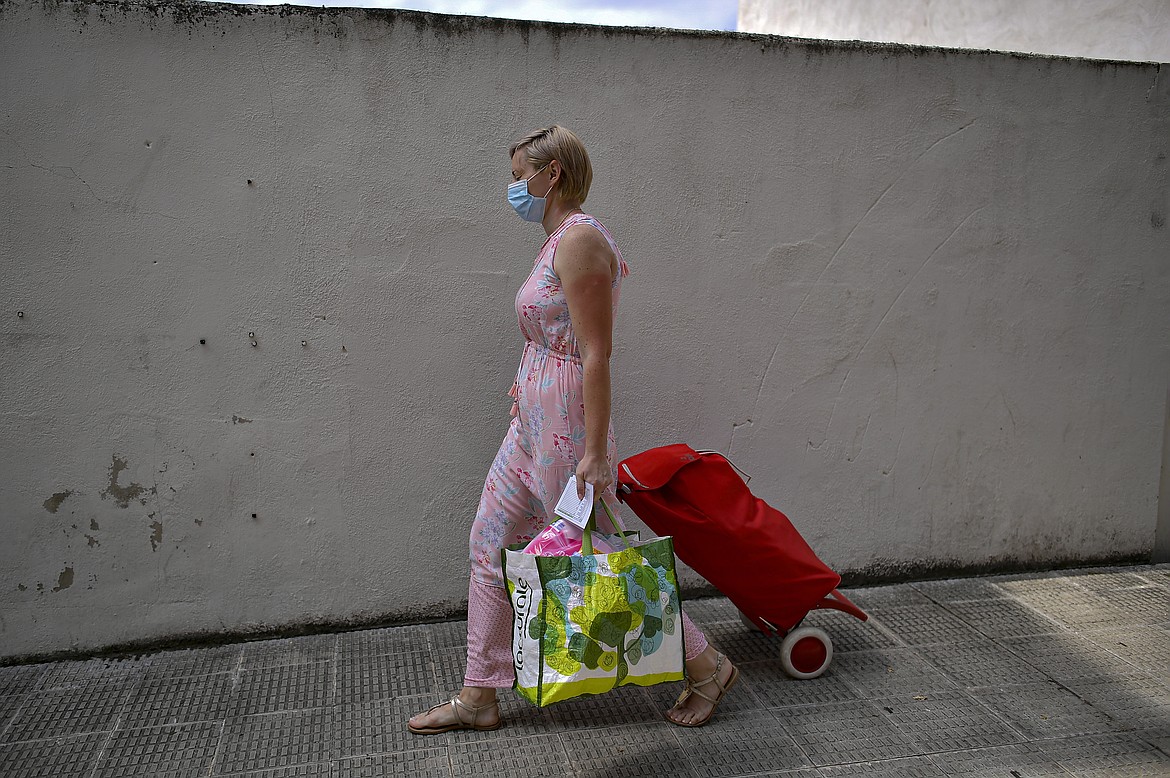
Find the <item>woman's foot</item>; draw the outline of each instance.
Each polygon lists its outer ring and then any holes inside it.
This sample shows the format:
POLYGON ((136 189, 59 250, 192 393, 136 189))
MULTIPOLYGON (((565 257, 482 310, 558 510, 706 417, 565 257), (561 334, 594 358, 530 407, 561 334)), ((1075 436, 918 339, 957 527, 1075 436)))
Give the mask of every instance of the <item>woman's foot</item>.
POLYGON ((708 647, 702 654, 686 663, 687 685, 675 705, 666 712, 666 718, 673 723, 683 726, 696 727, 706 724, 724 695, 738 679, 739 671, 725 656, 708 647))
POLYGON ((424 712, 414 715, 408 722, 408 729, 417 734, 435 734, 459 729, 492 730, 499 728, 501 723, 495 688, 465 687, 453 700, 441 702, 424 712))

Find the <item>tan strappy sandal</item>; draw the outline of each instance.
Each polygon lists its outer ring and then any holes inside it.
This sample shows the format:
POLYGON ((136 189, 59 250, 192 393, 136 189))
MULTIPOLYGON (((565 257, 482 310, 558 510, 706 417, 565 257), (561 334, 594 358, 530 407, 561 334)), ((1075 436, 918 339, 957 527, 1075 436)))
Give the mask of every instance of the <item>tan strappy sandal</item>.
POLYGON ((467 729, 481 731, 492 731, 501 727, 503 719, 498 719, 493 725, 478 725, 476 722, 479 712, 498 705, 498 699, 481 706, 474 706, 462 701, 457 695, 448 701, 440 702, 423 713, 429 713, 446 705, 451 705, 456 721, 452 723, 436 727, 415 727, 408 722, 408 728, 412 733, 425 735, 438 734, 455 730, 467 729), (470 722, 464 720, 459 711, 460 706, 471 712, 472 717, 470 722))
POLYGON ((734 665, 726 683, 721 682, 718 676, 726 656, 718 652, 717 656, 715 672, 704 680, 696 682, 688 673, 686 677, 686 687, 680 695, 672 708, 683 704, 692 693, 712 703, 712 708, 704 718, 690 723, 685 723, 671 718, 668 711, 665 717, 670 722, 679 726, 690 727, 699 727, 705 725, 714 714, 719 703, 728 690, 735 684, 739 676, 739 668, 734 665), (697 688, 714 682, 720 692, 714 697, 709 696, 697 688))

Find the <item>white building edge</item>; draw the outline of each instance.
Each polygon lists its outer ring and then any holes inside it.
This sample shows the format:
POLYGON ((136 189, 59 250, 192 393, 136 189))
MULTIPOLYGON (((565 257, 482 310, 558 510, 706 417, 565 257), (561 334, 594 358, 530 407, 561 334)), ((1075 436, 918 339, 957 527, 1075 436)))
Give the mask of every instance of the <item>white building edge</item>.
POLYGON ((1144 62, 1170 62, 1170 0, 739 0, 738 31, 820 39, 886 42, 1144 62))

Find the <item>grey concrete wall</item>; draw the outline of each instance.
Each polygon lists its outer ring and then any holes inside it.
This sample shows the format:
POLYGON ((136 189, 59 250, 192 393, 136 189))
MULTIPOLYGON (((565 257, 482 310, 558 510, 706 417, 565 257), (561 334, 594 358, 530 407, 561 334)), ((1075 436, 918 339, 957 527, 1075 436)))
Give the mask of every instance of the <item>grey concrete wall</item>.
POLYGON ((1170 0, 740 0, 737 29, 742 31, 822 39, 874 41, 1153 62, 1170 62, 1170 0))
POLYGON ((1166 186, 1168 80, 1152 67, 880 46, 825 45, 758 36, 562 26, 352 9, 18 2, 0 3, 0 473, 1 562, 0 655, 11 658, 187 638, 456 614, 466 599, 466 538, 485 473, 508 422, 509 388, 522 346, 511 305, 544 234, 509 211, 507 143, 529 128, 560 121, 585 138, 597 168, 588 208, 614 231, 633 269, 623 295, 614 356, 614 415, 622 456, 676 440, 728 451, 836 570, 868 575, 1148 556, 1154 545, 1169 358, 1170 290, 1166 186))

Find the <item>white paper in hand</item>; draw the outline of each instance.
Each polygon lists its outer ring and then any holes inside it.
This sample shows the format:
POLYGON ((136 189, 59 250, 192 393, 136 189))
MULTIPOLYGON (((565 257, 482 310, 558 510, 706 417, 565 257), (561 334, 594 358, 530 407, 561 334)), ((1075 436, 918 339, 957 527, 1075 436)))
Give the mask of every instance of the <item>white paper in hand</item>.
POLYGON ((570 478, 559 500, 554 509, 555 514, 580 528, 584 529, 589 519, 594 501, 594 494, 593 485, 586 481, 584 499, 578 500, 577 493, 576 478, 570 478))

